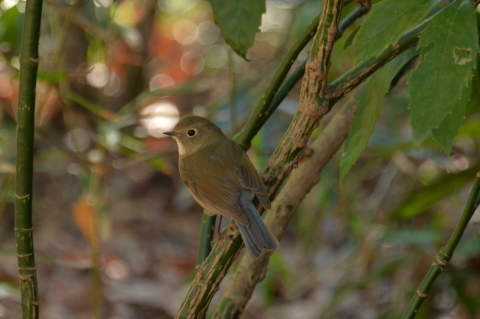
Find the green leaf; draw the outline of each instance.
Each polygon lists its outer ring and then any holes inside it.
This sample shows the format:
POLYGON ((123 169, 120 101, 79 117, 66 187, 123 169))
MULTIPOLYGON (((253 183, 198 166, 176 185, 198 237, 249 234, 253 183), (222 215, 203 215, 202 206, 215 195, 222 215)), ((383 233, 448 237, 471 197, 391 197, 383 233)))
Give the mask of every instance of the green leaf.
POLYGON ((64 71, 52 72, 39 71, 37 75, 37 78, 45 81, 49 81, 51 85, 52 84, 58 84, 63 81, 68 77, 67 72, 64 71))
POLYGON ((404 65, 419 53, 412 48, 389 63, 370 78, 364 88, 359 104, 358 111, 352 124, 350 133, 345 143, 344 152, 340 161, 340 174, 341 180, 343 180, 357 160, 366 146, 373 131, 380 114, 384 99, 390 88, 391 82, 404 65))
POLYGON ((432 206, 438 203, 438 202, 459 191, 464 187, 471 183, 480 168, 478 165, 468 169, 452 174, 446 174, 440 177, 428 186, 416 187, 402 201, 393 212, 392 215, 396 217, 410 218, 424 212, 432 206))
POLYGON ((1 14, 0 10, 0 42, 4 42, 8 44, 13 52, 19 51, 22 31, 24 19, 24 14, 19 12, 17 5, 16 5, 1 14))
POLYGON ((265 0, 239 0, 235 1, 213 0, 208 0, 212 6, 214 14, 214 19, 221 32, 224 39, 229 46, 239 55, 246 59, 246 54, 249 48, 253 45, 255 36, 258 31, 261 24, 261 20, 262 14, 266 12, 265 0))
POLYGON ((355 62, 366 61, 377 56, 387 48, 397 42, 403 33, 423 20, 426 16, 440 0, 384 0, 373 6, 371 11, 362 23, 358 33, 353 41, 355 62))
POLYGON ((409 107, 411 111, 411 123, 415 145, 417 146, 435 129, 434 137, 438 140, 444 150, 449 153, 452 141, 456 134, 461 121, 465 114, 465 106, 471 91, 472 70, 475 66, 478 49, 478 42, 475 12, 469 0, 460 0, 451 4, 435 16, 420 36, 418 46, 421 50, 421 61, 418 66, 409 77, 409 107))
POLYGON ((472 88, 470 84, 470 86, 464 88, 463 93, 464 93, 460 100, 459 105, 449 114, 445 117, 443 121, 438 128, 433 128, 432 133, 433 137, 438 141, 446 153, 449 154, 452 147, 453 141, 459 130, 460 125, 466 113, 466 105, 472 88))

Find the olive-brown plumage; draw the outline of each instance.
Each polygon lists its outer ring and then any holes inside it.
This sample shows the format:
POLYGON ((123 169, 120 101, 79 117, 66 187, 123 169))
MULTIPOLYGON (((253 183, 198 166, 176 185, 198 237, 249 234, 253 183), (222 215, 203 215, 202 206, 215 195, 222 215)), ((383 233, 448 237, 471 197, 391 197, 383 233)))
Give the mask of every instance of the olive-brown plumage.
POLYGON ((266 190, 260 176, 244 151, 221 131, 216 125, 204 118, 196 116, 190 116, 182 119, 175 127, 173 132, 164 133, 173 136, 177 143, 179 151, 179 168, 181 177, 194 198, 205 210, 208 215, 218 214, 233 218, 239 227, 246 246, 252 257, 257 258, 263 249, 274 250, 278 247, 278 242, 265 225, 252 202, 253 196, 257 197, 264 208, 269 209, 270 205, 266 190))

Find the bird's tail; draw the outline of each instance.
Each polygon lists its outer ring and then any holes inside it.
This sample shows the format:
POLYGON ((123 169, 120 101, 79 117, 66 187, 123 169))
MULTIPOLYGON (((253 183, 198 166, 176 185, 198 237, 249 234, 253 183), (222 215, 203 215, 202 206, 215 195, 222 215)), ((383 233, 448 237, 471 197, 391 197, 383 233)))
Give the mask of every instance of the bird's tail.
POLYGON ((272 251, 278 248, 279 244, 276 238, 269 230, 263 221, 261 217, 251 200, 251 196, 245 196, 242 193, 239 203, 242 210, 247 217, 248 218, 249 226, 245 226, 238 223, 237 224, 241 233, 243 240, 250 254, 254 258, 258 258, 263 249, 272 251))

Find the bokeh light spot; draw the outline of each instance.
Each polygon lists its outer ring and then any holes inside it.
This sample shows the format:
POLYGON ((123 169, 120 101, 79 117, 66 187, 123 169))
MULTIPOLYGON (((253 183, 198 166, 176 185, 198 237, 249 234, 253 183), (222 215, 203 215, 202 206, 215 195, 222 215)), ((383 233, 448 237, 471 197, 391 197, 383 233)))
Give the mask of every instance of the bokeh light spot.
POLYGON ((221 45, 213 45, 208 47, 204 50, 203 55, 206 65, 211 68, 221 68, 226 66, 228 61, 228 52, 225 46, 221 45))
POLYGON ((91 66, 90 71, 86 77, 88 83, 94 87, 101 88, 108 84, 109 77, 109 73, 108 69, 106 65, 102 63, 96 63, 91 66))
POLYGON ((172 130, 176 124, 179 120, 179 112, 177 108, 173 103, 166 101, 159 101, 144 108, 141 112, 141 123, 145 128, 150 135, 156 137, 165 137, 163 132, 172 130))
POLYGON ((6 11, 8 10, 14 6, 20 1, 17 0, 5 0, 0 3, 0 9, 4 11, 6 11))
POLYGON ((198 53, 194 51, 190 51, 190 52, 185 53, 182 57, 180 64, 182 71, 183 71, 188 74, 193 75, 199 74, 203 69, 205 63, 203 57, 198 53))
POLYGON ((169 75, 163 73, 161 74, 156 75, 150 80, 149 85, 150 90, 154 90, 167 87, 172 86, 175 84, 173 80, 169 75))
POLYGON ((196 36, 197 28, 196 24, 195 24, 189 20, 181 20, 177 22, 176 22, 173 28, 173 34, 176 41, 184 45, 186 45, 192 43, 196 40, 196 36))
POLYGON ((213 22, 209 21, 204 21, 198 26, 196 34, 196 38, 197 42, 203 45, 209 45, 214 43, 218 40, 220 33, 218 28, 213 22))

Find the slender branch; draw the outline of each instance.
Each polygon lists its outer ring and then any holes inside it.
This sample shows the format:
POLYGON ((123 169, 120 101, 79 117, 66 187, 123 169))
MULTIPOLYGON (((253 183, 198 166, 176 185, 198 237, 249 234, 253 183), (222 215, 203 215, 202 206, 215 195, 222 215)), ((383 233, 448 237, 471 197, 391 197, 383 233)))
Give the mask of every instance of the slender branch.
POLYGON ((299 54, 316 33, 320 19, 320 14, 312 21, 299 39, 294 44, 283 59, 280 64, 274 75, 254 109, 252 114, 247 122, 239 133, 234 138, 239 145, 243 148, 246 149, 250 148, 251 141, 269 117, 271 115, 270 108, 271 103, 277 93, 278 89, 284 80, 294 62, 299 54))
POLYGON ((211 244, 213 239, 213 235, 216 221, 216 215, 209 216, 203 212, 202 218, 200 235, 199 246, 199 251, 198 255, 197 264, 201 264, 207 257, 210 253, 212 248, 211 244))
MULTIPOLYGON (((337 33, 337 27, 343 5, 343 0, 326 0, 323 5, 323 9, 319 24, 318 31, 313 43, 310 60, 307 64, 306 75, 303 84, 299 111, 286 134, 267 165, 266 176, 269 176, 270 194, 274 194, 293 167, 293 163, 298 153, 306 145, 306 141, 321 118, 328 110, 328 102, 319 108, 315 96, 324 96, 327 86, 327 76, 330 64, 329 59, 337 33), (287 171, 283 171, 282 167, 288 167, 287 171)), ((231 238, 219 238, 212 252, 197 270, 195 278, 175 318, 201 318, 205 315, 209 305, 222 280, 236 256, 242 244, 237 227, 232 225, 228 228, 227 233, 231 238)))
POLYGON ((39 302, 36 270, 34 254, 32 212, 32 203, 33 157, 35 121, 35 98, 36 80, 39 61, 38 52, 42 7, 43 2, 39 0, 34 0, 26 2, 25 16, 22 39, 22 45, 20 57, 20 80, 18 110, 17 139, 16 174, 15 189, 15 229, 19 277, 21 294, 22 319, 39 318, 39 302))
POLYGON ((64 99, 66 99, 76 103, 83 107, 92 113, 105 120, 120 123, 120 120, 117 114, 100 106, 99 104, 92 102, 83 96, 73 91, 69 90, 64 90, 63 95, 64 99))
MULTIPOLYGON (((260 117, 253 119, 262 125, 267 121, 270 116, 274 112, 290 91, 304 75, 306 63, 307 63, 309 58, 306 58, 292 73, 283 84, 279 90, 270 104, 266 112, 260 117)), ((337 41, 345 31, 351 24, 364 15, 370 10, 370 6, 365 6, 359 8, 355 10, 342 20, 339 25, 338 30, 337 41)), ((258 130, 253 134, 249 134, 253 136, 259 131, 258 130)))
POLYGON ((472 216, 480 203, 480 172, 478 172, 468 200, 460 220, 447 243, 438 253, 435 260, 431 265, 428 271, 417 290, 414 294, 402 318, 414 318, 435 280, 443 270, 444 267, 448 265, 459 242, 472 216))
MULTIPOLYGON (((305 160, 300 162, 298 169, 294 170, 273 203, 271 213, 264 219, 267 225, 279 240, 282 237, 286 226, 294 214, 298 206, 312 187, 318 183, 320 172, 341 146, 348 135, 353 118, 358 106, 360 94, 356 94, 334 117, 308 149, 305 160)), ((252 294, 256 284, 263 280, 266 272, 270 254, 263 254, 259 259, 253 260, 249 256, 244 255, 233 276, 225 293, 214 312, 211 318, 238 318, 243 311, 252 294)))
POLYGON ((341 37, 347 28, 351 25, 357 20, 361 17, 369 12, 371 8, 371 4, 366 4, 368 5, 362 6, 353 11, 348 15, 339 23, 338 30, 337 39, 341 37))
MULTIPOLYGON (((117 35, 115 33, 111 33, 107 32, 100 28, 92 24, 92 23, 88 18, 81 15, 72 15, 72 22, 87 33, 93 37, 101 40, 105 42, 112 42, 117 39, 117 35)), ((67 19, 70 12, 70 8, 60 5, 51 5, 50 7, 57 13, 65 19, 67 19)))
POLYGON ((328 97, 331 101, 331 107, 338 101, 364 81, 371 75, 390 61, 411 47, 415 46, 418 42, 420 34, 422 33, 428 24, 433 18, 447 7, 447 5, 428 18, 424 20, 420 24, 404 33, 399 40, 394 46, 389 47, 378 56, 367 61, 361 63, 331 83, 328 90, 328 97))
POLYGON ((233 49, 229 47, 228 52, 228 69, 230 86, 229 93, 229 98, 230 120, 230 130, 231 134, 237 131, 237 127, 238 123, 237 118, 237 94, 238 96, 237 87, 237 80, 235 74, 233 70, 235 61, 234 63, 233 57, 235 53, 233 49))
POLYGON ((334 106, 334 103, 342 98, 384 65, 411 47, 415 46, 419 40, 419 36, 424 30, 431 18, 425 20, 420 24, 406 32, 400 39, 397 44, 386 49, 377 57, 361 63, 331 83, 330 86, 328 95, 334 106))

